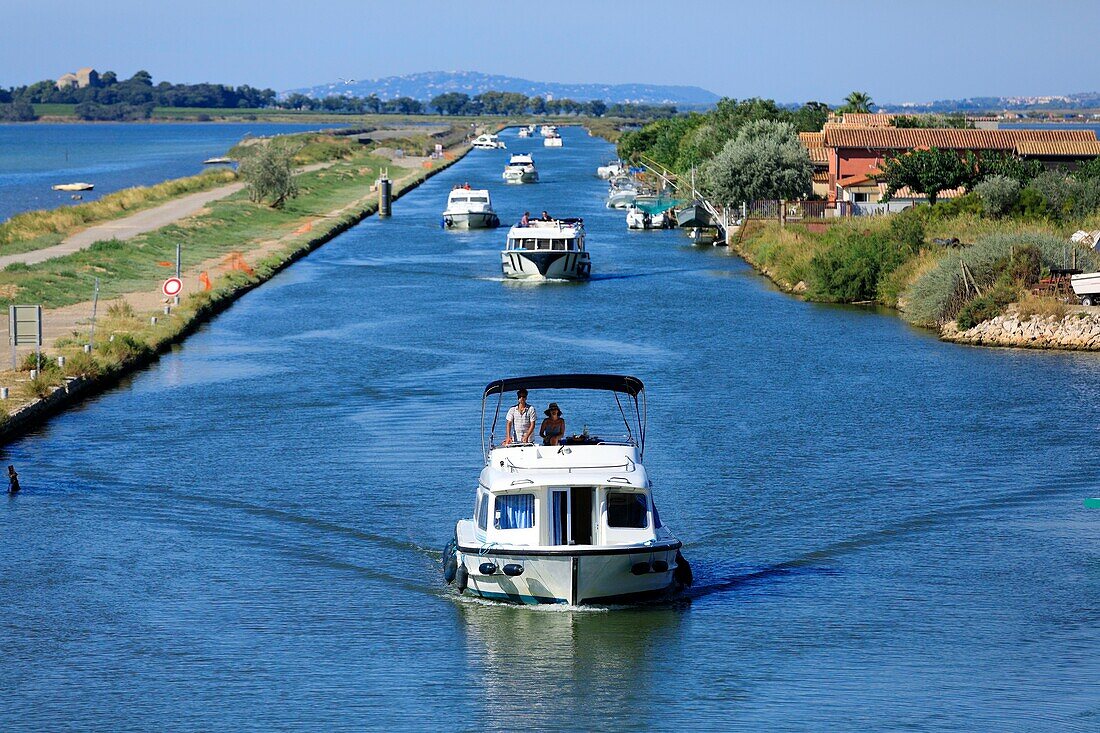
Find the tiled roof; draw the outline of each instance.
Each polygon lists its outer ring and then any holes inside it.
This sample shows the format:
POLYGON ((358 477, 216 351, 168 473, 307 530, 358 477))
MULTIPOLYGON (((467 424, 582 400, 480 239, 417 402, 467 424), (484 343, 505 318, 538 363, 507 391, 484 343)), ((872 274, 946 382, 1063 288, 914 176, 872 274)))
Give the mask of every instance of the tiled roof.
POLYGON ((819 170, 812 173, 812 183, 828 183, 829 175, 827 171, 823 170, 819 170))
MULTIPOLYGON (((923 200, 927 199, 927 195, 918 193, 907 187, 903 187, 893 194, 892 199, 914 199, 923 200)), ((966 194, 966 190, 963 186, 958 188, 948 189, 939 192, 937 199, 947 199, 960 197, 966 194)), ((886 184, 880 184, 880 188, 883 194, 885 194, 886 184)))
POLYGON ((816 148, 822 148, 824 145, 824 132, 801 132, 797 134, 802 144, 809 149, 816 148))
POLYGON ((809 148, 808 151, 811 162, 813 165, 828 166, 828 151, 823 147, 819 147, 817 148, 809 148))
POLYGON ((826 147, 839 148, 863 148, 896 150, 929 147, 956 149, 987 149, 1014 150, 1019 142, 1026 140, 1044 142, 1077 141, 1096 141, 1096 134, 1091 130, 1025 130, 993 130, 959 129, 836 127, 827 126, 824 132, 826 147))
POLYGON ((1023 156, 1054 156, 1077 157, 1100 156, 1100 140, 1047 141, 1023 140, 1017 143, 1015 147, 1016 153, 1023 156))
POLYGON ((851 125, 875 127, 892 127, 895 115, 884 113, 844 113, 841 117, 842 124, 847 125, 851 125))

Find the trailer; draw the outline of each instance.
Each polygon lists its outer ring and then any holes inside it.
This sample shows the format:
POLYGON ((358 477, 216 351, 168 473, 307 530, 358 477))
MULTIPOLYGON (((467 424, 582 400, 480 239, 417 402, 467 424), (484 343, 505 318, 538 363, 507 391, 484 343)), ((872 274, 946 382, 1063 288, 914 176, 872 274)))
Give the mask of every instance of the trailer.
POLYGON ((1080 300, 1081 304, 1087 306, 1100 305, 1100 272, 1095 272, 1091 273, 1077 274, 1072 275, 1070 279, 1073 292, 1080 300))

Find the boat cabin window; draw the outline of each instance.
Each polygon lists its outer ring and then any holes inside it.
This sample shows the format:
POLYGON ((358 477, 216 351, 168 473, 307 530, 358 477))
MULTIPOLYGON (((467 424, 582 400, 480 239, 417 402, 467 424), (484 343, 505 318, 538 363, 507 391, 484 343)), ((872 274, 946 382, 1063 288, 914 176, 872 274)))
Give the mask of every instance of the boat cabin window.
POLYGON ((494 521, 495 528, 500 530, 515 529, 529 529, 534 527, 534 511, 535 503, 533 493, 499 495, 495 498, 494 521))
POLYGON ((452 197, 451 201, 455 203, 464 203, 469 201, 469 199, 465 197, 452 197))
POLYGON ((475 203, 488 203, 488 197, 474 196, 469 198, 469 201, 475 203))
POLYGON ((642 529, 648 526, 646 495, 642 493, 615 491, 609 491, 607 497, 607 521, 609 527, 642 529))
POLYGON ((475 510, 478 528, 484 531, 487 529, 488 505, 488 497, 487 493, 483 491, 478 491, 476 510, 475 510))

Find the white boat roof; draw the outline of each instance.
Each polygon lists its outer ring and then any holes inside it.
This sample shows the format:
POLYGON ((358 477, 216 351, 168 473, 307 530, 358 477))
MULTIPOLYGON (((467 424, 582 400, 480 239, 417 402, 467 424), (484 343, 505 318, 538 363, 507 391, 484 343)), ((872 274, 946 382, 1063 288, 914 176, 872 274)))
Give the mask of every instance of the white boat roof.
POLYGON ((475 195, 489 198, 490 194, 488 189, 476 189, 456 188, 451 190, 448 196, 448 201, 452 201, 460 198, 465 199, 475 195))
POLYGON ((510 156, 509 165, 518 164, 534 164, 533 157, 529 154, 521 154, 517 153, 510 156))
POLYGON ((630 444, 607 443, 594 445, 552 446, 502 446, 493 448, 480 478, 481 484, 491 491, 512 491, 527 486, 573 486, 606 485, 641 488, 649 488, 648 474, 640 461, 637 447, 630 444))
POLYGON ((545 221, 532 219, 526 227, 516 224, 510 229, 508 234, 509 238, 528 238, 545 239, 558 238, 565 236, 575 236, 579 233, 584 231, 583 220, 557 220, 545 221))

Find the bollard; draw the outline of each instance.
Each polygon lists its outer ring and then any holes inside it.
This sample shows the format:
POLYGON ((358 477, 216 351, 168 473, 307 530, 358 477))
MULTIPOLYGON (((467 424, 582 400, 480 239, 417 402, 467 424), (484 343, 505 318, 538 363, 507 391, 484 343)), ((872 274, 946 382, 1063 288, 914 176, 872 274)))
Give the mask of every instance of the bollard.
POLYGON ((65 357, 63 356, 58 356, 57 359, 57 363, 59 367, 63 368, 65 365, 65 357))
POLYGON ((112 334, 109 338, 109 342, 113 342, 115 340, 115 336, 112 334))
POLYGON ((83 347, 83 352, 86 353, 91 353, 91 344, 84 344, 83 347))
POLYGON ((167 305, 165 305, 163 311, 165 316, 166 315, 170 315, 171 311, 171 306, 167 305))
POLYGON ((35 380, 37 378, 38 374, 38 370, 37 369, 33 369, 29 371, 30 377, 31 380, 35 380))
POLYGON ((173 305, 178 306, 180 303, 180 296, 176 295, 178 296, 174 296, 173 301, 173 305))
POLYGON ((20 486, 18 480, 18 475, 15 470, 13 465, 8 465, 9 487, 8 494, 14 495, 20 491, 20 486))
POLYGON ((9 398, 9 387, 0 387, 0 399, 5 400, 9 398))
POLYGON ((158 320, 156 316, 152 316, 150 320, 150 322, 152 326, 156 326, 158 321, 158 320))
POLYGON ((392 190, 392 183, 388 178, 384 177, 379 180, 379 217, 389 217, 391 214, 392 190))

